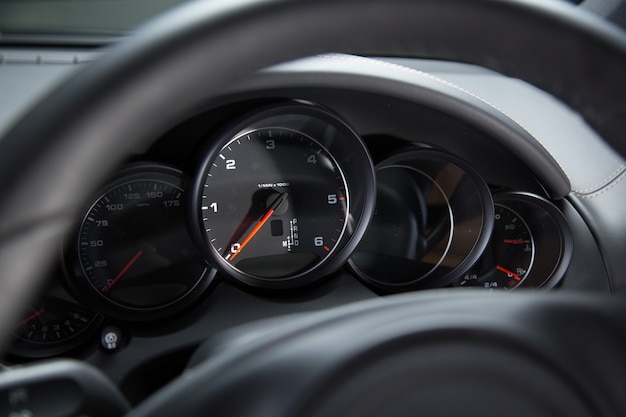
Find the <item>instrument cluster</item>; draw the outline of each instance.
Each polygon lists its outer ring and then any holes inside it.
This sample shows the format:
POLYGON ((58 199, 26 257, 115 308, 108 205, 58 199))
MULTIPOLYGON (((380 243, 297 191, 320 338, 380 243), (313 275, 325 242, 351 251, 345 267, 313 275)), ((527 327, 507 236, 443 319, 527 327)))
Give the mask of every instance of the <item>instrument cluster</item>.
POLYGON ((566 221, 558 208, 542 195, 490 187, 476 169, 458 156, 430 146, 408 143, 375 164, 363 139, 339 116, 312 103, 288 102, 257 108, 210 131, 197 151, 200 156, 191 173, 171 163, 149 161, 133 162, 122 169, 86 203, 81 220, 65 239, 60 280, 68 293, 47 295, 16 326, 12 353, 21 357, 44 357, 71 350, 93 336, 104 316, 140 324, 182 313, 204 297, 210 297, 211 285, 225 279, 247 292, 289 294, 331 279, 336 271, 345 270, 377 295, 441 287, 479 287, 491 290, 555 287, 566 271, 572 252, 572 238, 566 221))

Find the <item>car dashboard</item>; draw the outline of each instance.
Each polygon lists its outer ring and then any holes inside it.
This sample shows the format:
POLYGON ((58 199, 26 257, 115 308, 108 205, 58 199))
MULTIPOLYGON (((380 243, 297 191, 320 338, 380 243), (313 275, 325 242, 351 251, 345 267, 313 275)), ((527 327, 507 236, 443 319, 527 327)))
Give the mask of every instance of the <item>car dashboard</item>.
MULTIPOLYGON (((131 155, 85 204, 79 219, 60 245, 54 278, 17 324, 9 354, 2 362, 9 365, 56 357, 78 358, 99 368, 115 382, 131 403, 138 403, 183 372, 193 362, 195 349, 225 330, 278 316, 293 316, 396 293, 448 289, 452 291, 586 291, 607 293, 620 284, 609 279, 610 269, 585 206, 623 172, 622 159, 604 147, 604 164, 587 163, 569 155, 578 153, 558 145, 563 136, 572 137, 572 147, 598 146, 599 139, 579 118, 552 97, 524 83, 478 67, 458 63, 332 54, 303 59, 262 70, 222 92, 141 151, 131 155)), ((8 91, 16 97, 1 124, 5 129, 18 112, 82 65, 98 65, 98 52, 0 50, 0 82, 20 78, 8 91)))

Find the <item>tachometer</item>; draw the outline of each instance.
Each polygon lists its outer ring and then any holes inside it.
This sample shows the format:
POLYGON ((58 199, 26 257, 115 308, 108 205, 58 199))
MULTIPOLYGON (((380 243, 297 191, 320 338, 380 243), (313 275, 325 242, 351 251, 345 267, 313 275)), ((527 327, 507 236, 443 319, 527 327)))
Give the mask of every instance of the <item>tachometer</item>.
POLYGON ((333 157, 314 139, 297 131, 281 128, 264 128, 242 134, 231 141, 223 148, 207 174, 204 185, 207 191, 203 196, 202 210, 206 236, 219 255, 234 268, 244 273, 263 278, 282 278, 302 273, 323 261, 335 250, 346 228, 349 197, 344 176, 333 157))
POLYGON ((198 214, 203 245, 212 259, 229 275, 248 284, 269 288, 283 288, 301 285, 338 266, 337 259, 345 259, 344 250, 350 238, 362 233, 363 223, 371 213, 371 201, 365 198, 367 186, 373 188, 373 167, 361 141, 347 126, 326 112, 308 105, 277 106, 238 125, 234 132, 224 135, 226 139, 213 148, 205 162, 198 180, 195 203, 198 214))

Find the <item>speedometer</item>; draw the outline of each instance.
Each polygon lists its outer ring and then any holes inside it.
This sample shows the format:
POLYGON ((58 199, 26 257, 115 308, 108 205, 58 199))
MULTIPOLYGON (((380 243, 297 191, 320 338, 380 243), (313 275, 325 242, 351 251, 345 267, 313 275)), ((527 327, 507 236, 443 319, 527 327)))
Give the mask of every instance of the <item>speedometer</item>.
POLYGON ((173 168, 155 164, 139 164, 124 170, 111 182, 102 189, 86 212, 78 228, 71 258, 70 284, 100 310, 117 317, 136 320, 155 319, 179 310, 198 297, 207 285, 210 274, 206 264, 199 255, 188 233, 185 220, 186 206, 183 176, 181 172, 173 168))
POLYGON ((195 203, 203 247, 210 258, 229 276, 251 285, 269 288, 282 288, 302 285, 338 267, 347 257, 346 249, 361 235, 373 206, 373 167, 361 140, 343 122, 318 108, 302 104, 276 107, 253 115, 222 136, 205 160, 197 182, 195 203))

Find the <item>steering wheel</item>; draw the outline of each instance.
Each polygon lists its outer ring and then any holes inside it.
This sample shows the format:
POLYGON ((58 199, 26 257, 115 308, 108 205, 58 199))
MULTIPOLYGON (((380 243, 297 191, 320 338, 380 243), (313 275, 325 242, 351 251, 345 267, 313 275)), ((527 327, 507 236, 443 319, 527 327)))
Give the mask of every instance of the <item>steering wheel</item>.
MULTIPOLYGON (((525 80, 557 96, 581 114, 617 151, 626 154, 623 132, 626 108, 626 35, 560 1, 534 0, 268 0, 190 3, 147 25, 37 105, 0 142, 0 278, 0 334, 6 338, 27 296, 33 293, 53 258, 62 234, 94 187, 128 153, 140 148, 198 109, 207 99, 251 72, 279 62, 323 52, 410 56, 461 61, 484 66, 525 80)), ((234 416, 377 416, 485 414, 542 415, 625 415, 626 402, 623 398, 626 357, 623 344, 626 329, 618 319, 626 314, 624 303, 608 298, 562 294, 527 294, 487 295, 468 292, 401 296, 356 305, 301 318, 247 329, 245 338, 235 331, 215 344, 215 358, 195 368, 133 411, 131 415, 214 414, 234 416)))

